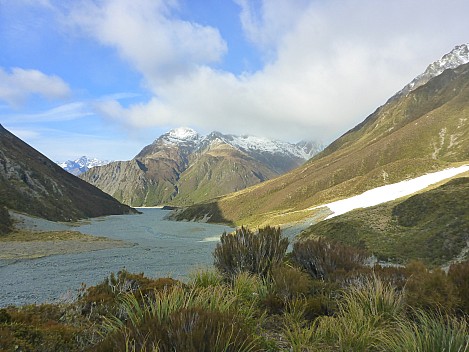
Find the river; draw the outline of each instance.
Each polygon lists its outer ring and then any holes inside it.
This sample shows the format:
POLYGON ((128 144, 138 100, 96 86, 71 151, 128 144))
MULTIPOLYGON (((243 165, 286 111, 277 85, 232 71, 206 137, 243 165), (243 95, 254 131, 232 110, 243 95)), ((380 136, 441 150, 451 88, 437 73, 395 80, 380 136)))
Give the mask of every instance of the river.
POLYGON ((116 248, 73 254, 54 255, 37 259, 17 260, 0 260, 0 307, 36 303, 53 302, 69 299, 75 296, 82 283, 89 286, 97 284, 112 273, 124 268, 131 272, 143 272, 150 277, 172 277, 178 279, 185 279, 190 271, 198 267, 211 265, 213 261, 212 254, 221 233, 232 230, 229 226, 200 223, 171 221, 163 219, 169 211, 159 209, 145 208, 140 215, 132 215, 110 216, 83 221, 73 226, 48 222, 40 219, 25 218, 23 226, 40 230, 76 230, 86 234, 102 236, 129 242, 130 246, 123 248, 116 248))

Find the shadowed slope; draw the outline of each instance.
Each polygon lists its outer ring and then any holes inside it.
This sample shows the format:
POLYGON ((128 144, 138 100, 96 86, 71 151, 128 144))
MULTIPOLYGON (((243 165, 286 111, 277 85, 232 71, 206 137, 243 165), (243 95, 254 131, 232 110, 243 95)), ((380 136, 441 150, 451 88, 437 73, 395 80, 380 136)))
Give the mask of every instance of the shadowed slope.
POLYGON ((93 217, 105 215, 132 213, 136 211, 129 207, 121 204, 110 196, 91 185, 67 172, 43 155, 15 136, 0 125, 0 204, 10 209, 56 221, 66 221, 81 218, 93 217))

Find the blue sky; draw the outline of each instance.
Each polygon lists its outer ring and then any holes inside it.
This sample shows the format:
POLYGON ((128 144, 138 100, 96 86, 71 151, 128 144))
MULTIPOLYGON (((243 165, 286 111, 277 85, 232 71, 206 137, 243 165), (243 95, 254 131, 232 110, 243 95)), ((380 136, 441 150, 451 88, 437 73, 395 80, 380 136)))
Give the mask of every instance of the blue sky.
POLYGON ((305 138, 328 143, 361 121, 434 61, 457 45, 469 42, 469 3, 465 0, 189 0, 0 0, 0 123, 53 160, 75 159, 82 155, 115 160, 130 159, 161 134, 174 127, 189 126, 204 134, 216 130, 226 133, 251 134, 295 142, 305 138))

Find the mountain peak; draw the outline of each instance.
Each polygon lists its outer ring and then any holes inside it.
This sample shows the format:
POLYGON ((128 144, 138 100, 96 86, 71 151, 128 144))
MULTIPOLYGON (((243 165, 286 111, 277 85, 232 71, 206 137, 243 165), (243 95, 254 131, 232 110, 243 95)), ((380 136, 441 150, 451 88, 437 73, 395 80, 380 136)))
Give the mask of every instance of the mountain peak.
POLYGON ((399 92, 395 96, 405 95, 410 92, 427 83, 431 79, 439 75, 444 71, 448 69, 454 69, 463 64, 469 63, 469 44, 462 44, 457 46, 450 52, 446 54, 440 59, 430 64, 424 72, 418 76, 407 85, 399 92))
POLYGON ((65 170, 74 175, 77 176, 87 171, 92 167, 106 165, 112 161, 106 160, 100 160, 96 158, 91 158, 86 156, 82 156, 75 160, 68 160, 64 162, 57 162, 57 164, 65 170))
POLYGON ((169 131, 166 135, 171 138, 179 140, 195 140, 199 138, 199 134, 194 130, 190 128, 186 127, 179 127, 169 131))

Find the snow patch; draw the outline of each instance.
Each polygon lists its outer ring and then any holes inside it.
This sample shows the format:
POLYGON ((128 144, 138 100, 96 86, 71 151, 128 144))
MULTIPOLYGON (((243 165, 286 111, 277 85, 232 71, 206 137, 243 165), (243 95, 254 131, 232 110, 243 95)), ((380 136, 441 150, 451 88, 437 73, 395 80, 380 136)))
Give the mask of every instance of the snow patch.
POLYGON ((406 196, 410 195, 423 189, 431 185, 457 175, 461 173, 469 171, 469 165, 463 165, 463 166, 452 168, 424 175, 413 179, 379 187, 365 192, 359 195, 308 209, 309 210, 320 208, 326 206, 334 213, 325 218, 327 219, 344 214, 354 209, 370 207, 376 205, 387 202, 406 196))
POLYGON ((169 137, 180 140, 193 140, 198 139, 199 135, 196 131, 190 128, 184 127, 179 127, 168 132, 169 137))

